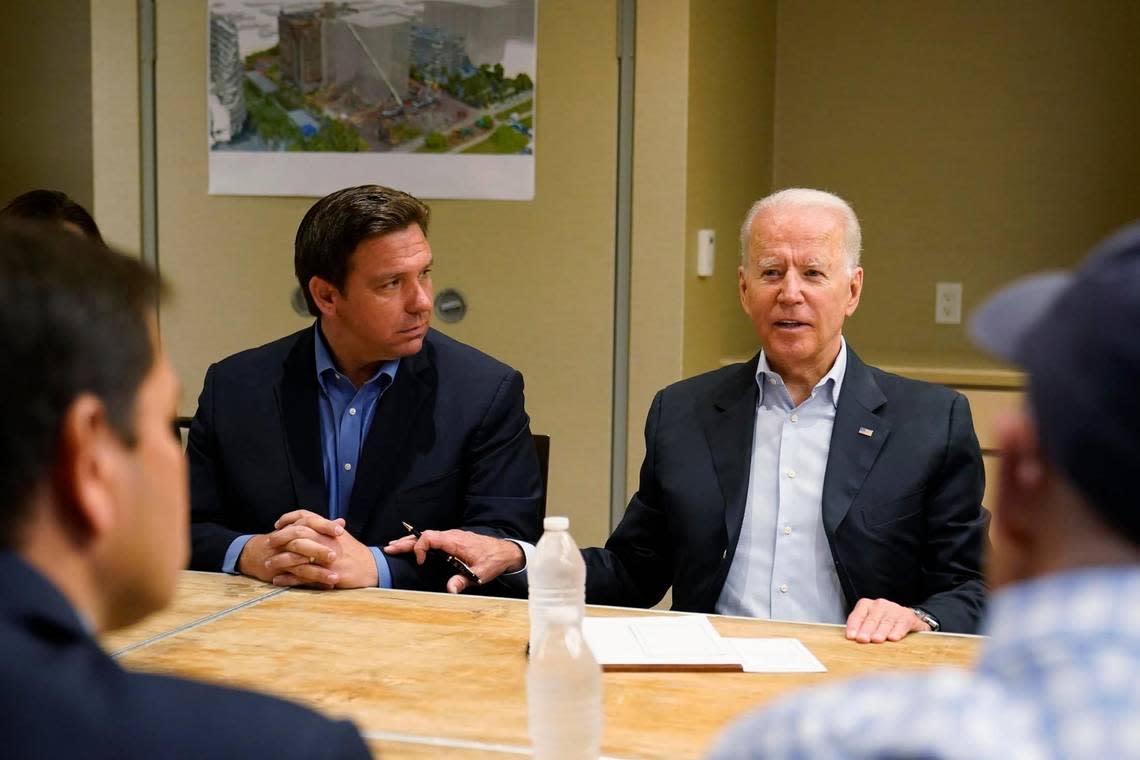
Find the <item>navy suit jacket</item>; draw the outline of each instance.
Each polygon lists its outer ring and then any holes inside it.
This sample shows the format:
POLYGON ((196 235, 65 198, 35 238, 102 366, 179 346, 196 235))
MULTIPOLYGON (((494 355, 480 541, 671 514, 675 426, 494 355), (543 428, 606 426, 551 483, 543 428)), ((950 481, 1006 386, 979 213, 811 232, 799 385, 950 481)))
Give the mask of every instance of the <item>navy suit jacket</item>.
MULTIPOLYGON (((986 595, 980 569, 988 516, 981 504, 985 473, 966 398, 949 389, 896 376, 866 365, 848 348, 848 363, 836 411, 822 493, 823 522, 849 611, 860 598, 884 598, 908 606, 921 606, 937 618, 945 631, 975 632, 986 595), (862 427, 874 431, 870 437, 858 433, 862 427)), ((587 602, 642 607, 656 604, 672 584, 674 609, 713 613, 735 553, 745 512, 758 391, 755 377, 759 355, 747 363, 734 365, 673 384, 656 394, 646 424, 646 453, 638 490, 604 549, 587 549, 587 602)))
POLYGON ((351 722, 334 722, 296 704, 258 694, 157 675, 127 672, 108 656, 85 630, 67 600, 41 575, 12 553, 0 553, 0 716, 1 755, 8 758, 228 758, 243 760, 259 757, 286 758, 369 758, 369 752, 351 722))
MULTIPOLYGON (((400 523, 405 520, 421 530, 459 528, 496 537, 535 542, 543 484, 523 399, 523 380, 517 370, 431 329, 420 352, 402 359, 393 384, 381 396, 361 453, 346 516, 346 530, 364 544, 379 547, 407 533, 400 523)), ((209 368, 189 435, 192 524, 192 569, 220 571, 227 548, 238 535, 271 532, 278 517, 299 507, 328 516, 327 494, 323 471, 313 327, 279 340, 232 356, 209 368)), ((388 557, 394 587, 443 591, 451 571, 440 561, 417 566, 413 554, 388 557)))

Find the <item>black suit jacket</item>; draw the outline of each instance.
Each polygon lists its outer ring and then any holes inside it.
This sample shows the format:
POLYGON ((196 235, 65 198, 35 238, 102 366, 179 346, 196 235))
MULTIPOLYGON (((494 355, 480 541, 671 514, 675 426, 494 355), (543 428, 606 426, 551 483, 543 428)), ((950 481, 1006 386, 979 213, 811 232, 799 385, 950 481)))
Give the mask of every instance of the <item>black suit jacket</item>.
MULTIPOLYGON (((944 631, 975 632, 986 593, 980 567, 988 519, 981 503, 985 474, 966 398, 950 389, 903 378, 866 366, 851 349, 836 411, 822 493, 823 522, 849 611, 860 598, 885 598, 903 605, 923 607, 938 619, 944 631), (859 434, 860 427, 874 431, 870 437, 859 434)), ((641 607, 656 604, 672 584, 674 609, 713 612, 735 554, 745 511, 758 390, 756 382, 758 355, 748 363, 734 365, 676 383, 657 393, 646 421, 646 455, 641 469, 639 489, 604 549, 587 549, 587 602, 641 607)))
MULTIPOLYGON (((346 529, 364 544, 377 547, 406 534, 400 522, 405 520, 421 530, 459 528, 502 538, 536 541, 542 484, 523 399, 523 379, 518 372, 492 358, 432 330, 419 353, 402 359, 393 384, 381 396, 361 453, 346 517, 346 529)), ((219 571, 230 543, 241 534, 269 533, 278 517, 298 507, 328 515, 327 494, 323 472, 313 327, 277 341, 230 357, 209 368, 188 439, 192 517, 192 569, 219 571)), ((416 566, 413 554, 388 558, 395 587, 441 590, 451 573, 441 562, 416 566)))
POLYGON ((41 575, 11 553, 0 553, 0 716, 1 755, 6 758, 228 758, 243 760, 259 757, 288 758, 369 758, 369 751, 350 722, 333 722, 293 703, 253 693, 172 678, 125 671, 107 655, 87 632, 65 598, 41 575))

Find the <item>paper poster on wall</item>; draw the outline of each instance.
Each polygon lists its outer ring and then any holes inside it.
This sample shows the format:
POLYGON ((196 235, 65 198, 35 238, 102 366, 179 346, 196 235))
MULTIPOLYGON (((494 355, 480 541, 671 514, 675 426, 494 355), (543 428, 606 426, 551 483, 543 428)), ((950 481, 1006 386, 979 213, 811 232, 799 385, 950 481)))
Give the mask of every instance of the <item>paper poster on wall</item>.
POLYGON ((374 183, 395 187, 425 198, 528 200, 534 195, 537 0, 343 0, 336 2, 289 0, 209 0, 209 194, 319 196, 347 186, 374 183))

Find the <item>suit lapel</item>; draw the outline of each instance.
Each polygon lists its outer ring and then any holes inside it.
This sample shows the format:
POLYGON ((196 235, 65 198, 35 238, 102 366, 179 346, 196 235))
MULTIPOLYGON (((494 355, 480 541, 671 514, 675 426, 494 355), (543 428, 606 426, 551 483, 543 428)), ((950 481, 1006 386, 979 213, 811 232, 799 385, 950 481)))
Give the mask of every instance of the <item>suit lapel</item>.
POLYGON ((833 536, 839 525, 843 522, 890 432, 890 424, 876 413, 886 401, 871 373, 854 352, 848 346, 848 361, 841 391, 831 438, 822 496, 822 511, 825 528, 829 536, 833 536))
MULTIPOLYGON (((348 531, 363 541, 369 524, 381 509, 381 500, 392 495, 393 484, 402 482, 408 470, 414 447, 407 444, 426 403, 435 396, 438 375, 432 356, 434 352, 429 339, 419 353, 402 359, 394 383, 380 398, 358 462, 358 472, 350 499, 346 518, 348 531)), ((419 426, 419 433, 434 436, 435 430, 419 426)))
POLYGON ((323 468, 315 357, 314 329, 302 331, 284 363, 282 376, 275 389, 279 413, 283 423, 289 471, 296 503, 289 508, 303 508, 328 517, 328 500, 323 468))
POLYGON ((759 354, 742 366, 725 380, 697 410, 709 447, 724 502, 724 516, 727 539, 725 568, 732 559, 741 530, 747 494, 758 390, 755 377, 759 354))

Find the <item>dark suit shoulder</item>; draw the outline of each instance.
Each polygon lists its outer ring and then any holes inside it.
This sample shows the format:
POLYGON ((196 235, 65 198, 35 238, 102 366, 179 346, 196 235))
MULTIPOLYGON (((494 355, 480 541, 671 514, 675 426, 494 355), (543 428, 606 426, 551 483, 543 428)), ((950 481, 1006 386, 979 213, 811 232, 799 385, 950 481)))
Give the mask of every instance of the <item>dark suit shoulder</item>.
POLYGON ((85 758, 233 758, 268 757, 310 760, 314 757, 343 758, 368 758, 367 748, 351 723, 335 722, 298 705, 264 695, 163 676, 128 672, 110 657, 83 628, 79 617, 55 586, 17 556, 0 552, 0 576, 9 584, 0 595, 0 718, 4 757, 85 758))
POLYGON ((660 392, 662 396, 679 398, 686 397, 701 397, 719 392, 727 387, 754 382, 756 363, 755 359, 749 362, 735 363, 688 378, 682 379, 667 386, 660 392))
MULTIPOLYGON (((156 748, 171 746, 199 747, 186 755, 245 758, 260 756, 282 758, 366 758, 369 753, 355 727, 348 721, 334 721, 295 703, 262 694, 158 675, 127 673, 126 678, 129 697, 123 707, 128 708, 136 724, 132 728, 139 740, 154 739, 156 748), (153 726, 153 733, 148 737, 146 726, 153 726)), ((137 748, 145 752, 149 747, 141 745, 137 748)))
POLYGON ((942 406, 949 406, 962 394, 955 390, 946 386, 897 375, 866 364, 867 369, 880 389, 889 401, 901 402, 905 401, 942 406))
POLYGON ((313 327, 309 326, 295 333, 254 348, 247 349, 231 355, 219 361, 214 365, 215 371, 228 375, 233 374, 243 375, 252 374, 260 375, 271 372, 279 372, 282 364, 296 345, 301 340, 313 331, 313 327))
POLYGON ((352 724, 333 721, 293 703, 264 695, 170 677, 124 671, 85 636, 54 626, 41 627, 34 639, 27 630, 15 635, 10 627, 0 638, 20 660, 0 667, 4 685, 0 686, 0 726, 13 756, 111 758, 241 758, 257 757, 294 758, 367 758, 369 752, 352 724))
POLYGON ((467 377, 467 380, 482 378, 500 378, 505 375, 515 372, 514 368, 499 360, 477 349, 433 329, 429 329, 424 349, 439 369, 442 377, 454 372, 475 373, 475 378, 467 377))

